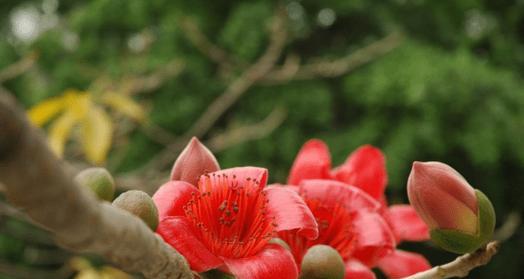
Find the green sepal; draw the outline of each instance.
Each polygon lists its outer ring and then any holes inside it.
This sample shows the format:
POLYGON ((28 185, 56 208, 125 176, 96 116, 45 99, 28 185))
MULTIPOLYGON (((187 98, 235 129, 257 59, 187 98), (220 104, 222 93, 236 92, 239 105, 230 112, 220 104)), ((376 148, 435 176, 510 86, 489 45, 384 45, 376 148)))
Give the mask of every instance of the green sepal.
POLYGON ((455 253, 460 254, 468 253, 474 251, 482 245, 478 237, 470 234, 465 233, 460 231, 447 229, 434 229, 430 231, 430 235, 433 242, 435 242, 438 246, 447 251, 455 253))
POLYGON ((496 220, 494 208, 488 198, 479 190, 475 190, 478 204, 478 211, 477 234, 473 235, 456 230, 448 229, 434 229, 430 231, 431 238, 438 246, 447 251, 459 254, 469 253, 476 250, 487 243, 492 238, 496 220))
POLYGON ((483 245, 492 239, 495 227, 496 219, 495 211, 493 206, 489 199, 479 190, 475 190, 478 202, 479 210, 479 230, 480 234, 479 235, 483 245))

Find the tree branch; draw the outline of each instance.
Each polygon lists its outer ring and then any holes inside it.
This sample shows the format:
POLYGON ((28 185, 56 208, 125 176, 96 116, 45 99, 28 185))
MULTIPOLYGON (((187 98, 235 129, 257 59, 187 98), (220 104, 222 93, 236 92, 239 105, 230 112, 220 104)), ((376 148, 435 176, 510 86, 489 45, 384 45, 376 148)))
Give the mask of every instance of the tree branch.
POLYGON ((211 42, 192 19, 188 18, 183 18, 180 22, 180 27, 184 32, 184 34, 193 45, 201 52, 205 55, 212 61, 218 64, 226 70, 230 70, 233 65, 232 60, 229 56, 229 54, 221 48, 211 42))
POLYGON ((20 208, 33 220, 53 233, 57 242, 62 246, 75 251, 97 254, 127 270, 141 272, 148 278, 193 278, 185 259, 156 235, 139 219, 127 212, 114 207, 106 202, 100 202, 87 189, 78 186, 63 168, 58 160, 48 148, 45 140, 40 133, 30 126, 23 111, 15 106, 13 101, 6 94, 0 94, 0 182, 6 187, 6 196, 11 203, 20 208))
POLYGON ((276 107, 263 121, 250 125, 242 126, 230 129, 207 140, 205 145, 213 151, 216 152, 226 149, 231 146, 244 142, 261 138, 271 133, 282 124, 286 116, 286 111, 280 107, 276 107))
POLYGON ((0 83, 2 83, 7 80, 9 80, 18 76, 30 69, 34 64, 37 58, 37 56, 35 53, 31 53, 20 60, 8 66, 0 71, 0 83))
POLYGON ((0 260, 0 275, 10 276, 7 278, 26 279, 31 279, 35 278, 46 279, 53 279, 70 278, 74 272, 67 264, 57 270, 53 270, 34 268, 26 267, 17 265, 7 262, 0 260))
POLYGON ((278 9, 276 14, 272 21, 270 36, 270 42, 265 52, 260 58, 229 85, 224 92, 220 95, 210 104, 206 110, 187 132, 144 166, 143 169, 162 169, 173 161, 173 154, 178 153, 188 140, 192 136, 200 137, 204 136, 220 117, 254 84, 266 75, 274 66, 281 54, 286 42, 287 35, 285 22, 286 18, 283 9, 278 9))
POLYGON ((261 82, 268 84, 276 84, 290 81, 291 80, 303 80, 324 77, 328 78, 335 77, 345 74, 355 69, 372 61, 376 58, 384 55, 398 46, 403 41, 403 36, 399 33, 393 33, 367 46, 357 50, 344 57, 333 60, 319 59, 317 61, 301 65, 298 64, 299 59, 290 60, 290 63, 286 63, 281 67, 273 70, 266 75, 261 82))
POLYGON ((467 276, 472 269, 487 264, 498 251, 500 247, 499 241, 492 241, 482 248, 474 252, 460 256, 451 262, 440 266, 433 267, 432 269, 415 274, 404 278, 405 279, 440 279, 457 277, 462 278, 467 276))
POLYGON ((507 215, 505 222, 494 232, 494 234, 493 238, 498 241, 500 242, 504 242, 513 236, 518 229, 521 223, 521 217, 519 212, 515 211, 514 211, 507 215))
MULTIPOLYGON (((252 124, 229 129, 226 130, 213 136, 205 142, 205 145, 210 148, 213 152, 217 152, 226 149, 231 146, 266 136, 275 130, 284 120, 286 116, 286 112, 283 108, 277 107, 263 120, 257 123, 252 124)), ((147 174, 140 176, 133 174, 129 175, 125 175, 114 177, 119 188, 126 189, 132 189, 141 190, 151 194, 155 192, 158 186, 165 182, 169 174, 170 173, 159 170, 155 170, 147 173, 147 174)), ((184 145, 180 145, 180 149, 182 149, 184 145)))

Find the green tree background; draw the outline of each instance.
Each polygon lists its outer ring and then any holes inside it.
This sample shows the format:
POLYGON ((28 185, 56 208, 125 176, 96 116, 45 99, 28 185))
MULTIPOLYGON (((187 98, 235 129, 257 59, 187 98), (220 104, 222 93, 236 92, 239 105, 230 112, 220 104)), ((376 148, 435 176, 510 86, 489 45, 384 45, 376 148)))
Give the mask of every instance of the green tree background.
MULTIPOLYGON (((255 165, 268 167, 272 181, 283 181, 299 148, 308 138, 324 139, 331 148, 334 164, 341 163, 350 152, 361 144, 370 143, 383 149, 387 157, 389 179, 388 194, 393 203, 406 202, 405 186, 412 160, 436 160, 449 163, 492 199, 501 225, 511 212, 523 213, 524 189, 524 0, 474 0, 452 1, 405 0, 243 1, 92 0, 44 1, 2 0, 0 8, 0 70, 31 54, 38 57, 33 67, 25 73, 2 83, 3 89, 14 93, 27 108, 69 88, 88 90, 98 78, 115 81, 130 75, 145 75, 176 59, 184 64, 181 73, 165 80, 151 92, 137 95, 136 99, 147 108, 149 121, 171 135, 182 135, 245 67, 252 64, 264 51, 268 43, 267 28, 276 6, 281 5, 285 8, 289 31, 285 53, 292 53, 307 62, 317 57, 338 59, 393 32, 401 32, 405 38, 395 50, 343 75, 331 78, 320 77, 253 86, 222 116, 204 138, 210 138, 228 129, 261 121, 277 106, 287 111, 284 122, 268 136, 252 141, 235 144, 216 153, 222 166, 255 165), (213 61, 188 39, 188 29, 181 26, 188 18, 209 40, 227 52, 237 66, 229 68, 213 61), (16 21, 28 14, 39 22, 30 34, 17 30, 16 21)), ((5 262, 20 268, 33 268, 43 272, 55 272, 68 257, 47 241, 46 235, 13 217, 2 216, 0 220, 0 268, 5 262), (39 253, 53 253, 54 261, 35 261, 39 253)), ((135 129, 126 135, 124 143, 115 143, 109 157, 108 168, 116 174, 135 170, 164 148, 159 139, 142 129, 135 129)), ((524 231, 521 227, 503 246, 500 252, 489 265, 473 272, 469 278, 519 278, 523 275, 524 231)), ((425 254, 433 264, 443 263, 455 257, 425 244, 404 245, 425 254)))

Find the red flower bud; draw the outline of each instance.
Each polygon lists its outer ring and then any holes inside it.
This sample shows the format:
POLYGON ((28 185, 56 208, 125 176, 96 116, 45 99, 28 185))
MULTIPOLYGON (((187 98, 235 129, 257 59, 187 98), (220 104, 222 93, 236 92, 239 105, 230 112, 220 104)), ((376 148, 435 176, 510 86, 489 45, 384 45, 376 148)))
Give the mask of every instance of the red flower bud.
POLYGON ((200 176, 206 173, 213 172, 220 170, 219 165, 215 157, 208 148, 203 145, 196 137, 193 137, 188 144, 180 154, 175 162, 171 172, 171 180, 179 180, 187 182, 193 185, 197 185, 200 176))
POLYGON ((408 194, 410 202, 423 220, 430 227, 432 240, 448 251, 459 253, 470 252, 478 248, 491 238, 495 223, 495 214, 491 203, 483 193, 475 189, 455 170, 446 164, 438 162, 414 162, 408 181, 408 194))

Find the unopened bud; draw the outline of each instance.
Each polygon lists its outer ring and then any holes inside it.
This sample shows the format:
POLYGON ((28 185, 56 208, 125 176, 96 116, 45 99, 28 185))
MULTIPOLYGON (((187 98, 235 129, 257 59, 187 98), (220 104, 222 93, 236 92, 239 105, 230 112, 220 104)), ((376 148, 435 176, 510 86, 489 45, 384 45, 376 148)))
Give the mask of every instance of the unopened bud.
POLYGON ((117 207, 127 211, 140 218, 149 227, 154 231, 155 231, 158 225, 159 218, 157 209, 151 197, 146 193, 142 191, 136 190, 131 190, 121 194, 113 201, 113 205, 117 207))
POLYGON ((410 202, 420 216, 430 228, 430 234, 433 241, 442 248, 448 251, 461 254, 471 252, 479 248, 491 239, 495 225, 495 211, 489 199, 481 192, 473 188, 456 170, 445 164, 438 162, 414 162, 408 181, 408 194, 410 202))
POLYGON ((80 185, 85 187, 89 187, 97 196, 99 198, 103 200, 110 201, 114 198, 115 188, 115 184, 112 176, 106 169, 102 168, 95 167, 93 168, 89 168, 82 171, 76 175, 75 180, 80 185))
POLYGON ((342 258, 337 250, 327 245, 316 245, 309 248, 302 260, 300 279, 343 279, 345 275, 345 266, 342 258))
POLYGON ((220 170, 219 165, 215 157, 208 148, 203 145, 196 137, 193 137, 185 148, 178 157, 173 166, 171 173, 171 180, 179 180, 184 181, 196 186, 201 175, 210 172, 214 172, 220 170))

